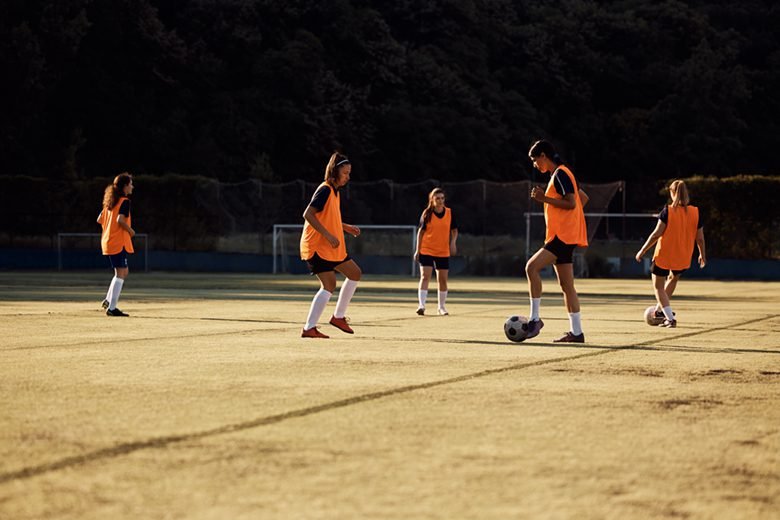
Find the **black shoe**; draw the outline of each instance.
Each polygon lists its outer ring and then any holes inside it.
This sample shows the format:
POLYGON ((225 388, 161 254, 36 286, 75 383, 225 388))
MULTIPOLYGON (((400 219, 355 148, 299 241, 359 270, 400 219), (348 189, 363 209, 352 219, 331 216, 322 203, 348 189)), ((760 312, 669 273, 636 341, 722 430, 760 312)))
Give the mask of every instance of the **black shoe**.
POLYGON ((107 310, 109 306, 109 301, 106 299, 104 299, 101 304, 102 308, 107 310))
POLYGON ((425 308, 423 307, 421 307, 417 309, 416 313, 421 316, 423 316, 425 312, 425 308))
POLYGON ((106 309, 106 314, 107 316, 118 317, 125 317, 130 316, 120 310, 121 309, 116 308, 112 310, 110 309, 106 309))

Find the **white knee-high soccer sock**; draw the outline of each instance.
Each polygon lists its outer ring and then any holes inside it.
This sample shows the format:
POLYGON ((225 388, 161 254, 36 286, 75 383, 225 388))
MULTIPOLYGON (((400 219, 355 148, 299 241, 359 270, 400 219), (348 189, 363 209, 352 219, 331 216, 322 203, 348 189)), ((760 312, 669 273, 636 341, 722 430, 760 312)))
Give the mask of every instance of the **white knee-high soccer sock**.
POLYGON ((105 300, 110 303, 111 301, 112 289, 114 285, 113 281, 117 278, 115 277, 117 276, 113 277, 109 285, 106 296, 105 295, 105 300))
POLYGON ((438 308, 444 310, 448 293, 448 291, 443 291, 439 290, 438 293, 438 308))
POLYGON ((346 313, 347 308, 355 292, 358 282, 350 279, 345 279, 340 289, 336 309, 334 313, 334 317, 339 318, 344 318, 346 313))
POLYGON ((571 330, 572 334, 577 335, 582 334, 581 315, 580 311, 575 313, 569 313, 570 322, 571 330))
POLYGON ((535 320, 540 318, 540 308, 541 298, 530 298, 531 308, 531 316, 529 317, 529 321, 535 320))
POLYGON ((424 290, 418 289, 418 297, 419 307, 424 309, 426 304, 428 292, 428 290, 424 290))
POLYGON ((315 327, 332 294, 329 292, 321 288, 315 295, 312 301, 306 323, 303 330, 309 330, 314 327, 315 327))
POLYGON ((110 297, 109 302, 109 309, 112 310, 116 309, 121 291, 123 286, 124 280, 115 276, 112 280, 109 290, 110 297))
POLYGON ((663 312, 666 318, 671 322, 674 318, 674 314, 670 305, 665 307, 663 307, 663 312))

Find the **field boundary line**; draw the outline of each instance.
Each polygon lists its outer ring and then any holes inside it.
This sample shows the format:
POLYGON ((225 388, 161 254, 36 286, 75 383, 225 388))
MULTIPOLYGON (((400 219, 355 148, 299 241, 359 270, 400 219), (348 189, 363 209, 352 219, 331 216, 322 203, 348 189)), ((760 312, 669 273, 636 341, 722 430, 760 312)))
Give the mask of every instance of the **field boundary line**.
MULTIPOLYGON (((14 471, 0 473, 0 484, 13 481, 23 480, 47 473, 96 461, 128 454, 145 449, 163 448, 176 443, 233 433, 278 423, 290 419, 300 418, 349 406, 421 390, 472 380, 503 373, 552 364, 605 355, 642 346, 656 340, 651 339, 628 345, 615 347, 610 349, 500 367, 435 381, 404 386, 360 395, 322 404, 202 431, 185 434, 157 437, 145 440, 124 443, 79 455, 67 457, 48 463, 25 467, 14 471)), ((734 326, 751 324, 774 318, 780 314, 774 314, 750 320, 699 331, 672 336, 666 340, 685 338, 728 329, 734 326)))

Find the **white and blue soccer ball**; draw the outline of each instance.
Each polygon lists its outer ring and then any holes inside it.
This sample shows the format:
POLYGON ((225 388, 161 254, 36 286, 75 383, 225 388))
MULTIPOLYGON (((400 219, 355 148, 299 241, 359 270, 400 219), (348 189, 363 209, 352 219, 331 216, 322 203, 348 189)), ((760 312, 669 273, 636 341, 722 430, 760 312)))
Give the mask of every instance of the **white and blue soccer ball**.
POLYGON ((522 342, 527 338, 528 330, 528 318, 518 315, 513 315, 506 319, 504 326, 504 331, 506 336, 510 341, 517 342, 522 342))

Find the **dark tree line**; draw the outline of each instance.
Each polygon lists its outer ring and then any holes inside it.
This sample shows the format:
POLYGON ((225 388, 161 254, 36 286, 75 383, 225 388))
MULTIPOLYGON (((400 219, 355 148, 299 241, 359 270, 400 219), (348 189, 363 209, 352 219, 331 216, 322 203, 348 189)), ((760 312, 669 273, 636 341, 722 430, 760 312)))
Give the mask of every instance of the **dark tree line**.
POLYGON ((780 7, 769 1, 581 0, 521 1, 499 0, 338 0, 326 1, 284 0, 6 0, 0 4, 0 82, 2 175, 17 174, 70 179, 111 175, 122 170, 152 174, 169 172, 204 175, 227 181, 255 178, 271 181, 319 177, 329 152, 338 146, 353 158, 356 181, 389 178, 402 182, 421 178, 515 180, 528 177, 527 147, 536 136, 551 138, 588 183, 619 179, 638 181, 696 174, 775 173, 774 151, 780 147, 780 7))

